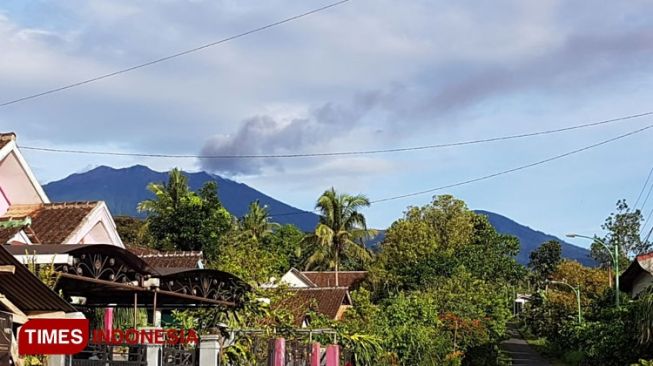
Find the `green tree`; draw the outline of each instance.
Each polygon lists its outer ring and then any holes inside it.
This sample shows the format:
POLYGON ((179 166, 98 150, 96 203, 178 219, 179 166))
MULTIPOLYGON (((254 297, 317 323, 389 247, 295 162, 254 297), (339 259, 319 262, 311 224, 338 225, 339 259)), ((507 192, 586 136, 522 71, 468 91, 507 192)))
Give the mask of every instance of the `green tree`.
POLYGON ((510 236, 498 234, 485 217, 468 209, 464 202, 449 195, 435 196, 431 203, 422 207, 411 207, 405 212, 404 217, 394 222, 387 231, 385 238, 381 245, 377 263, 373 266, 371 274, 380 294, 405 290, 417 290, 427 288, 439 277, 451 275, 453 269, 461 265, 468 269, 475 277, 502 282, 514 282, 523 276, 523 268, 513 259, 519 249, 518 239, 510 236))
POLYGON ((306 261, 307 267, 327 269, 335 269, 335 284, 338 286, 338 274, 340 262, 343 256, 359 258, 366 258, 370 256, 363 243, 364 238, 374 235, 375 231, 367 228, 365 217, 359 210, 370 205, 369 199, 363 195, 339 194, 332 188, 323 193, 318 199, 316 208, 320 213, 319 222, 313 233, 307 236, 305 241, 309 246, 310 255, 306 261))
MULTIPOLYGON (((602 240, 613 253, 614 245, 617 245, 621 254, 620 262, 621 268, 626 268, 628 261, 627 257, 645 253, 651 250, 651 243, 647 241, 642 241, 640 235, 641 225, 643 221, 643 215, 639 209, 631 211, 625 200, 618 200, 616 206, 616 211, 611 214, 600 228, 608 232, 602 240)), ((610 253, 601 245, 597 241, 591 245, 591 256, 604 268, 608 268, 612 265, 610 253)))
POLYGON ((241 218, 240 223, 242 229, 250 235, 256 241, 260 242, 267 236, 273 232, 276 227, 277 229, 280 225, 271 221, 271 220, 267 206, 260 206, 258 199, 250 204, 248 212, 241 218))
POLYGON ((532 270, 538 281, 544 281, 550 278, 558 265, 562 261, 561 252, 561 244, 555 240, 550 240, 539 246, 535 251, 531 252, 529 256, 530 260, 528 265, 532 270))
POLYGON ((295 226, 290 224, 277 227, 271 234, 265 236, 262 243, 263 249, 273 254, 276 259, 274 272, 279 275, 283 274, 293 267, 300 268, 302 261, 302 243, 305 233, 295 226))
POLYGON ((128 216, 115 216, 114 219, 118 233, 123 243, 128 246, 147 246, 151 245, 153 240, 149 234, 146 221, 144 220, 128 216))
POLYGON ((149 214, 146 220, 149 232, 154 240, 154 248, 165 250, 204 250, 207 254, 216 253, 216 246, 219 238, 231 228, 232 220, 231 216, 221 204, 217 194, 217 185, 214 181, 208 182, 196 193, 189 189, 187 178, 179 169, 173 169, 170 173, 168 182, 164 184, 150 183, 147 188, 155 195, 155 198, 141 202, 138 207, 139 211, 149 214))

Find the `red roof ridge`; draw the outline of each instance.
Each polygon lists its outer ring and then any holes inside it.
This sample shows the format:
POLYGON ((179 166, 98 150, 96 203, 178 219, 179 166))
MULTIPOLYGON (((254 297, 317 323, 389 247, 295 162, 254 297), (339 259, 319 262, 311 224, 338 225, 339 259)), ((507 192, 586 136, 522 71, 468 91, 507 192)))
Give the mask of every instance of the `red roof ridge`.
POLYGON ((644 260, 646 259, 653 258, 653 252, 648 252, 650 253, 646 253, 638 255, 636 257, 637 260, 644 260))

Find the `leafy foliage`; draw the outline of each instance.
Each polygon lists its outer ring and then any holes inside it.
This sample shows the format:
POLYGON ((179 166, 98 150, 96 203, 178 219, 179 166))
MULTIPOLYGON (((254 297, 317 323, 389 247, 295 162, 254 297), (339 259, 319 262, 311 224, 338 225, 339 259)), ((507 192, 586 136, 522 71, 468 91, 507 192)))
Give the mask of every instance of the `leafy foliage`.
POLYGON ((146 221, 136 218, 128 216, 114 216, 114 220, 118 234, 125 245, 130 246, 149 246, 153 244, 153 239, 149 232, 146 221))
MULTIPOLYGON (((625 268, 628 262, 628 256, 632 256, 644 253, 650 251, 652 247, 652 243, 641 240, 640 233, 643 216, 639 209, 631 211, 625 200, 619 200, 616 205, 616 211, 609 216, 601 227, 608 233, 602 240, 612 252, 615 245, 617 245, 622 256, 620 259, 621 268, 625 268)), ((607 268, 611 266, 611 256, 604 247, 597 242, 591 246, 592 257, 600 263, 602 267, 607 268)))
POLYGON ((148 189, 155 195, 154 199, 144 201, 139 204, 139 210, 148 213, 147 221, 148 229, 154 240, 154 247, 158 249, 169 250, 177 249, 182 250, 203 250, 208 254, 217 252, 217 243, 223 234, 228 231, 232 223, 232 217, 222 206, 217 195, 217 186, 215 182, 208 182, 197 192, 190 191, 186 177, 179 169, 172 169, 167 184, 149 184, 148 189))
POLYGON ((250 204, 248 211, 240 220, 241 229, 248 234, 255 240, 259 242, 272 233, 274 229, 280 226, 278 223, 271 222, 268 209, 266 206, 260 206, 259 201, 255 201, 250 204))
POLYGON ((370 205, 369 201, 364 195, 357 195, 339 194, 332 188, 323 193, 318 199, 316 208, 320 213, 320 220, 314 232, 305 238, 309 255, 306 260, 306 268, 329 270, 334 269, 336 273, 336 285, 338 281, 338 272, 341 261, 346 258, 353 258, 357 260, 365 261, 371 259, 370 254, 364 246, 362 240, 375 234, 375 231, 367 228, 365 217, 359 210, 370 205))
POLYGON ((410 207, 402 219, 395 221, 388 230, 376 264, 373 268, 373 275, 381 286, 378 290, 382 292, 392 292, 424 289, 432 285, 438 277, 452 275, 452 270, 459 266, 465 266, 475 277, 502 282, 513 282, 524 275, 523 267, 516 263, 513 256, 519 251, 519 243, 512 237, 498 234, 489 223, 485 216, 479 215, 468 209, 462 201, 446 195, 436 197, 431 204, 421 207, 410 207))
POLYGON ((559 242, 554 240, 552 240, 542 244, 537 250, 531 252, 529 266, 538 280, 543 281, 549 279, 562 259, 561 254, 561 246, 559 242))

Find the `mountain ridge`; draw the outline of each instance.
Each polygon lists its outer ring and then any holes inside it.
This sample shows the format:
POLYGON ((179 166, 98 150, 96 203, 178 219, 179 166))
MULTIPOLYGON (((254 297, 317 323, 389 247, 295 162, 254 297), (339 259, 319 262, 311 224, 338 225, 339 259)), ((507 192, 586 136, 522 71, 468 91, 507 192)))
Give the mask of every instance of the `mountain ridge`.
MULTIPOLYGON (((144 165, 135 165, 127 168, 116 168, 100 166, 85 172, 74 173, 63 179, 46 184, 42 187, 53 201, 101 200, 106 202, 112 214, 143 217, 136 209, 137 203, 153 197, 146 187, 150 182, 167 182, 168 172, 157 172, 144 165)), ((284 224, 292 224, 304 231, 313 231, 318 221, 318 217, 315 213, 295 208, 242 183, 205 172, 183 172, 188 178, 190 188, 197 191, 206 181, 213 180, 217 182, 220 200, 226 209, 234 215, 239 217, 246 213, 250 203, 258 199, 262 205, 267 205, 275 221, 284 224)), ((521 246, 517 259, 522 264, 528 264, 530 253, 547 240, 558 240, 562 246, 563 257, 576 260, 586 265, 594 265, 588 250, 565 242, 554 236, 531 228, 502 215, 484 210, 475 210, 478 214, 485 214, 498 232, 513 235, 519 238, 521 246)), ((370 247, 377 246, 383 238, 383 234, 367 242, 370 247)))

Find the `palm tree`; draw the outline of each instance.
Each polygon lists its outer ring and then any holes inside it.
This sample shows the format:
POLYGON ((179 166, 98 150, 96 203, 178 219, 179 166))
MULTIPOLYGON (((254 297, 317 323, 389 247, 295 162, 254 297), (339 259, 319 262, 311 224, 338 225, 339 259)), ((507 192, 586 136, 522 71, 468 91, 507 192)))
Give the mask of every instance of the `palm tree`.
POLYGON ((270 221, 270 217, 268 209, 266 205, 262 206, 260 205, 258 199, 249 205, 249 211, 240 219, 241 228, 252 235, 250 236, 257 241, 259 241, 273 231, 279 224, 270 221))
POLYGON ((155 199, 150 199, 143 201, 138 204, 138 211, 153 214, 162 214, 167 211, 174 211, 180 207, 183 199, 187 197, 189 193, 188 180, 179 169, 176 168, 170 171, 167 184, 157 183, 152 183, 148 184, 147 189, 155 195, 155 199))
POLYGON ((335 270, 335 286, 339 285, 338 276, 339 262, 343 254, 353 257, 362 258, 369 258, 369 252, 364 248, 363 239, 375 235, 376 231, 367 229, 365 217, 358 211, 362 208, 370 205, 369 199, 363 195, 338 194, 333 187, 326 191, 319 197, 315 207, 320 213, 320 218, 314 232, 304 239, 312 248, 312 253, 307 260, 307 268, 318 265, 335 270))

